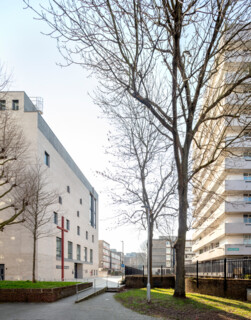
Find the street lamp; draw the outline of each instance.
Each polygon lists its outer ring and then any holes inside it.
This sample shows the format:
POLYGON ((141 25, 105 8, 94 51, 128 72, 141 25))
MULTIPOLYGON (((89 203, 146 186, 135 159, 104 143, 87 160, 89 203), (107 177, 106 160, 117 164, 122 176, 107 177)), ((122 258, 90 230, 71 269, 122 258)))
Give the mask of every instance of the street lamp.
POLYGON ((143 206, 141 207, 146 209, 147 218, 148 232, 148 255, 147 259, 148 260, 147 275, 147 302, 150 303, 151 301, 151 292, 150 275, 150 252, 151 234, 150 217, 150 210, 149 206, 143 206))

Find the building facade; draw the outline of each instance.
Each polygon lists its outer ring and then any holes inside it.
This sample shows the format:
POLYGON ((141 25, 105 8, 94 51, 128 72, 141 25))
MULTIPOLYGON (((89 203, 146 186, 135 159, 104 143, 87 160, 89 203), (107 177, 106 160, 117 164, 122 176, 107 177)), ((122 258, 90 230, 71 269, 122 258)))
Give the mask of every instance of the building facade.
MULTIPOLYGON (((43 118, 38 110, 25 92, 9 92, 1 94, 1 112, 5 110, 14 114, 15 120, 21 128, 28 143, 30 156, 29 160, 32 165, 36 161, 42 164, 50 183, 46 187, 49 193, 52 187, 59 194, 58 201, 50 213, 51 219, 47 227, 51 233, 37 241, 37 253, 36 276, 37 280, 60 280, 62 276, 62 247, 64 247, 64 278, 69 279, 90 277, 98 274, 98 194, 80 170, 43 118), (62 227, 62 220, 64 220, 64 243, 62 243, 62 231, 57 227, 62 227)), ((0 234, 0 265, 4 271, 3 277, 7 280, 30 280, 32 275, 32 234, 21 224, 16 224, 5 228, 0 234)))
POLYGON ((123 270, 121 266, 121 265, 124 260, 124 256, 122 252, 119 252, 115 249, 111 249, 109 243, 103 240, 99 240, 99 266, 100 270, 109 271, 107 272, 121 271, 123 270))
MULTIPOLYGON (((202 157, 207 158, 207 153, 201 156, 201 151, 211 152, 217 143, 224 150, 212 165, 201 170, 194 181, 194 208, 193 212, 194 220, 193 226, 194 230, 192 238, 194 242, 193 248, 194 254, 193 262, 212 261, 225 258, 251 258, 251 156, 250 91, 250 79, 237 86, 235 91, 224 99, 209 115, 220 120, 208 122, 198 133, 196 138, 202 146, 199 151, 198 144, 194 146, 194 159, 195 163, 202 161, 202 157), (229 116, 219 117, 223 112, 236 117, 229 116)), ((213 77, 204 101, 206 106, 209 100, 213 101, 227 88, 238 80, 238 74, 244 75, 250 73, 250 53, 247 49, 246 45, 250 46, 250 42, 246 43, 245 48, 237 40, 236 44, 240 49, 239 56, 231 56, 231 52, 226 52, 222 59, 220 71, 213 77)))

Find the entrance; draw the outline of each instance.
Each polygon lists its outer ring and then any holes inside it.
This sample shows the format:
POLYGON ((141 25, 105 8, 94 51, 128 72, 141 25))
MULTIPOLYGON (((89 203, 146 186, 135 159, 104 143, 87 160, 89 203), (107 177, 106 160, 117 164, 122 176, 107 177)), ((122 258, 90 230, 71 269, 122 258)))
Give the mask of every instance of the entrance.
POLYGON ((78 276, 78 272, 77 263, 74 263, 74 278, 76 278, 77 280, 78 276))
POLYGON ((4 275, 5 277, 4 272, 4 268, 5 270, 4 265, 5 264, 0 264, 0 280, 4 280, 5 279, 4 275))
POLYGON ((81 279, 83 276, 83 264, 78 263, 74 263, 74 278, 77 279, 81 279))

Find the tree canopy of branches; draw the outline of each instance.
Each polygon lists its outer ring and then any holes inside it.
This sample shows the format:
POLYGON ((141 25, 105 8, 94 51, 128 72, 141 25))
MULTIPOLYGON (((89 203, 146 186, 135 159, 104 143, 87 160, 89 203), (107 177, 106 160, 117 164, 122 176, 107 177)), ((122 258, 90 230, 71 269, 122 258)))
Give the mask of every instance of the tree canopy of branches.
POLYGON ((172 142, 178 179, 179 207, 179 219, 178 239, 176 245, 177 261, 175 297, 185 297, 184 268, 184 259, 185 239, 187 227, 188 189, 189 181, 203 168, 213 163, 219 156, 223 143, 218 141, 211 145, 217 152, 209 152, 192 166, 191 161, 191 147, 194 142, 200 149, 200 143, 196 141, 196 134, 207 122, 226 117, 235 117, 239 115, 239 110, 233 114, 222 108, 221 113, 214 113, 214 110, 242 84, 251 77, 250 72, 245 73, 242 66, 248 62, 246 58, 250 53, 250 47, 247 40, 250 35, 250 2, 245 0, 234 1, 230 0, 201 0, 175 1, 163 0, 156 1, 140 0, 96 0, 74 1, 52 0, 41 9, 33 8, 38 14, 52 29, 51 36, 57 39, 59 49, 68 64, 75 63, 89 70, 101 81, 99 98, 113 109, 119 101, 123 103, 128 96, 132 97, 153 114, 162 126, 161 130, 164 136, 172 142), (243 61, 235 72, 234 81, 227 86, 221 85, 213 80, 229 60, 240 61, 241 56, 243 61), (210 98, 204 100, 208 88, 212 89, 210 98))
POLYGON ((28 147, 24 137, 23 133, 10 113, 6 110, 1 110, 0 113, 0 200, 1 198, 0 207, 1 218, 0 221, 0 232, 7 226, 25 221, 23 216, 33 191, 30 187, 27 171, 27 167, 25 163, 27 156, 28 147))

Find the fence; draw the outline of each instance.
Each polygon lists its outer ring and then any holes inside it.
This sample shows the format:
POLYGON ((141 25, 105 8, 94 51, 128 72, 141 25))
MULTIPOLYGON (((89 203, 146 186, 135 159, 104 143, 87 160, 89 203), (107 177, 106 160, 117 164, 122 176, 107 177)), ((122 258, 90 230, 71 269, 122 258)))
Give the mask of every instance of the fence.
POLYGON ((143 265, 142 269, 136 268, 135 267, 125 266, 125 275, 144 275, 144 267, 143 265))
POLYGON ((251 278, 251 259, 225 259, 223 260, 209 261, 197 263, 195 264, 185 265, 186 276, 208 276, 215 277, 232 278, 247 279, 251 278))

